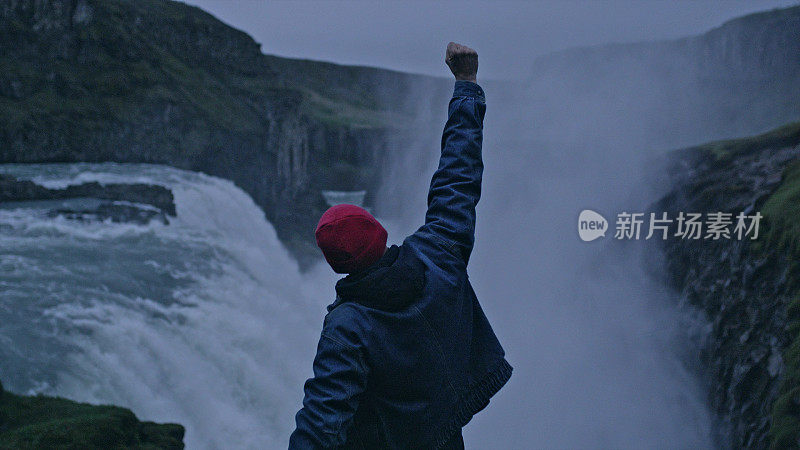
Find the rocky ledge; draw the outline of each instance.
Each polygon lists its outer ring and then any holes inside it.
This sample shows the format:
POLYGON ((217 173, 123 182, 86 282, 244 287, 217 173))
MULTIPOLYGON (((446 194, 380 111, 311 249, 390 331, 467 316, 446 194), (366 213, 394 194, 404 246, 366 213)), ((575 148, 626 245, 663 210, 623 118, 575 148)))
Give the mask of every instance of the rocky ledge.
POLYGON ((158 220, 165 224, 169 223, 168 216, 174 217, 176 213, 173 193, 163 186, 144 184, 103 184, 92 182, 68 186, 62 189, 51 189, 28 180, 20 180, 12 176, 0 174, 0 204, 7 207, 13 203, 77 199, 83 199, 87 201, 73 205, 63 204, 50 208, 47 214, 51 217, 61 216, 70 219, 85 221, 104 221, 109 220, 116 223, 129 223, 146 224, 153 220, 158 220))
POLYGON ((79 403, 60 398, 40 396, 22 396, 4 392, 0 384, 0 448, 50 449, 58 448, 93 449, 124 448, 129 449, 183 449, 184 428, 177 424, 161 424, 140 421, 130 410, 114 406, 94 405, 79 403))

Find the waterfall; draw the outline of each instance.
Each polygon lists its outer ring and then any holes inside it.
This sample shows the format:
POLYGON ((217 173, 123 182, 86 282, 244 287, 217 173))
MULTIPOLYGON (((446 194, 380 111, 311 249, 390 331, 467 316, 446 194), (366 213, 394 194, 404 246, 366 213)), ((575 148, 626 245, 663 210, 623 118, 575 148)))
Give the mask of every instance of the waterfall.
POLYGON ((0 209, 0 377, 7 389, 21 393, 58 395, 81 401, 115 404, 131 408, 142 420, 179 422, 187 427, 187 448, 285 448, 293 425, 293 415, 302 403, 302 382, 311 375, 311 364, 326 304, 332 300, 335 275, 323 266, 302 275, 251 198, 229 181, 161 166, 110 164, 73 164, 65 165, 3 165, 0 170, 53 188, 90 181, 161 184, 173 190, 178 214, 168 226, 156 221, 146 225, 81 222, 49 217, 37 205, 0 209))
POLYGON ((363 190, 357 191, 333 191, 327 190, 321 192, 326 202, 329 206, 333 206, 344 203, 357 205, 358 206, 362 206, 367 192, 363 190))

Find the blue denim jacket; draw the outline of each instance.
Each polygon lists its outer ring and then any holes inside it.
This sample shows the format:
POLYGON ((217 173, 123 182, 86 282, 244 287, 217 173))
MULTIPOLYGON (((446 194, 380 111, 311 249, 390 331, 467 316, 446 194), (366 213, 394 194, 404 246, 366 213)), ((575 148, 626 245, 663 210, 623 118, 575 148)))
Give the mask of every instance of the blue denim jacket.
POLYGON ((314 376, 305 383, 303 406, 296 416, 296 429, 290 437, 289 449, 355 448, 372 449, 442 449, 511 377, 512 368, 505 359, 505 354, 482 310, 468 279, 467 266, 474 242, 476 207, 480 197, 483 166, 481 154, 485 102, 483 90, 474 82, 456 81, 443 136, 440 162, 431 182, 425 224, 398 246, 392 246, 378 262, 366 270, 343 278, 336 285, 337 298, 328 308, 313 366, 314 376))

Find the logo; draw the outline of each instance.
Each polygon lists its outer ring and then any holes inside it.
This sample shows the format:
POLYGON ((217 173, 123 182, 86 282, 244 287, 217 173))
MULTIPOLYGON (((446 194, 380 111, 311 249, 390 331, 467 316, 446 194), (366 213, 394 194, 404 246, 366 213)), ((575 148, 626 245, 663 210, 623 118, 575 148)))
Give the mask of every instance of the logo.
MULTIPOLYGON (((649 212, 649 221, 646 217, 648 213, 640 212, 636 213, 622 212, 617 215, 614 239, 620 240, 659 239, 666 240, 671 237, 689 240, 708 239, 715 240, 726 239, 730 240, 757 239, 759 235, 759 226, 763 215, 759 212, 749 216, 744 210, 735 215, 733 212, 690 213, 680 211, 674 219, 666 212, 662 212, 659 218, 654 212, 649 212)), ((578 214, 578 232, 581 239, 588 242, 605 236, 609 224, 604 217, 595 211, 587 209, 578 214)))
POLYGON ((604 217, 595 211, 586 209, 579 214, 578 223, 578 233, 581 239, 587 242, 592 241, 600 237, 604 237, 608 227, 608 222, 604 217))

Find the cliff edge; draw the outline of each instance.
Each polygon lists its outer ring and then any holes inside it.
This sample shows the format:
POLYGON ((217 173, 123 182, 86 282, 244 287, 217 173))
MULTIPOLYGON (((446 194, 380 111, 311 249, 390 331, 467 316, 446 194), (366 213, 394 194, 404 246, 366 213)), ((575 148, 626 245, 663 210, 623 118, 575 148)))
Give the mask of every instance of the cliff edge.
POLYGON ((669 239, 663 242, 669 282, 683 294, 684 300, 702 312, 709 324, 701 346, 703 364, 708 375, 710 404, 718 416, 721 434, 731 439, 727 444, 735 448, 796 448, 800 443, 800 224, 796 221, 800 215, 800 121, 754 137, 717 142, 673 152, 670 171, 675 188, 658 202, 653 211, 667 211, 674 218, 680 212, 726 212, 735 217, 740 212, 750 215, 760 212, 762 217, 757 239, 669 239))
POLYGON ((185 429, 179 424, 159 424, 139 421, 130 410, 113 406, 91 405, 54 397, 36 396, 22 396, 3 391, 0 384, 0 448, 27 449, 52 449, 56 448, 99 449, 120 448, 145 450, 152 449, 178 450, 184 448, 183 440, 185 429))

